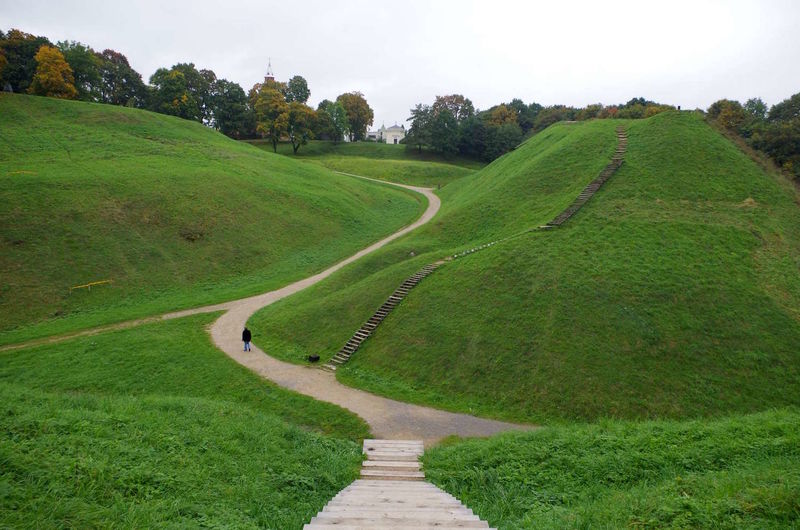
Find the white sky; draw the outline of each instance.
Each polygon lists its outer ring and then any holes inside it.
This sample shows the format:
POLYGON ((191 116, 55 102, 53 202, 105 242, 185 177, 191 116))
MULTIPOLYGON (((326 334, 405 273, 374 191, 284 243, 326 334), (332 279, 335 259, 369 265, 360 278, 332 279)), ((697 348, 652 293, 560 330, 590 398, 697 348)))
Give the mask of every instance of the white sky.
POLYGON ((353 89, 363 92, 375 112, 375 126, 403 123, 416 102, 431 102, 436 94, 463 93, 482 109, 517 97, 528 103, 582 105, 599 102, 612 105, 638 96, 687 108, 704 107, 722 97, 741 100, 758 96, 772 105, 800 91, 800 0, 717 1, 707 0, 656 2, 629 0, 609 1, 551 0, 546 2, 493 0, 482 1, 294 1, 95 1, 0 0, 0 29, 16 28, 55 40, 80 40, 99 51, 108 47, 123 53, 145 80, 159 67, 188 61, 248 88, 263 78, 269 56, 279 81, 299 73, 307 79, 312 93, 310 105, 353 89))

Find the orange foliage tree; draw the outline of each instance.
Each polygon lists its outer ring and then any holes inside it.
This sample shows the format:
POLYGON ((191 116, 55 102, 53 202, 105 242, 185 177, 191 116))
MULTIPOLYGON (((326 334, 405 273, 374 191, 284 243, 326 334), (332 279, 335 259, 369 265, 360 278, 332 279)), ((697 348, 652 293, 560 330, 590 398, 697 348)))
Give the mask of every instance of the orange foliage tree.
POLYGON ((488 123, 491 125, 499 127, 505 124, 517 124, 517 114, 515 110, 509 108, 505 105, 501 104, 492 109, 489 114, 488 123))
POLYGON ((37 67, 34 77, 28 92, 32 94, 67 99, 75 99, 78 94, 74 84, 73 72, 59 49, 53 46, 43 45, 39 49, 35 56, 37 67))

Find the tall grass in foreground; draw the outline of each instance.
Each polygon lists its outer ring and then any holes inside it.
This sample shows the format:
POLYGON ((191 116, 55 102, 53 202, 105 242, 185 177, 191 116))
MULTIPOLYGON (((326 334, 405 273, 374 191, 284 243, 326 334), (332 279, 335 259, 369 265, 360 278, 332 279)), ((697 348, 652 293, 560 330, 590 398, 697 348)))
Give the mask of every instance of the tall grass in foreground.
POLYGON ((0 527, 177 527, 300 528, 338 491, 357 477, 361 456, 357 441, 369 434, 365 424, 342 409, 281 389, 236 364, 213 346, 203 328, 216 316, 202 315, 28 349, 0 353, 0 505, 0 527))
POLYGON ((427 451, 424 458, 425 476, 463 501, 490 524, 502 529, 633 528, 797 528, 800 523, 800 413, 796 408, 706 421, 667 421, 639 423, 604 421, 597 424, 546 428, 532 433, 502 435, 486 440, 456 442, 427 451))

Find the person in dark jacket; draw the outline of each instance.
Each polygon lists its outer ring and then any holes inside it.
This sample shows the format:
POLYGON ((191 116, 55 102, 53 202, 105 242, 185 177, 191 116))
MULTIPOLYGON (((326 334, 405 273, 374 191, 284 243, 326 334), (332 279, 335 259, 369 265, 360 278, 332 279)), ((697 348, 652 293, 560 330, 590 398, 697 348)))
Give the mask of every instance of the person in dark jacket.
POLYGON ((244 351, 250 351, 250 347, 251 337, 252 339, 251 331, 246 327, 245 327, 242 333, 242 340, 244 343, 244 351))

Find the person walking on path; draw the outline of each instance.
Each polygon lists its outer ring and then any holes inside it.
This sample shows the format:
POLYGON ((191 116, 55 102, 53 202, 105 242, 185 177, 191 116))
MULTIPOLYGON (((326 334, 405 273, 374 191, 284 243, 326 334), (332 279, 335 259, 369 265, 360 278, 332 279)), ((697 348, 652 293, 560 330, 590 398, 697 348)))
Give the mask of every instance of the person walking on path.
POLYGON ((250 351, 250 347, 251 337, 252 339, 251 331, 246 327, 245 327, 242 333, 242 340, 244 343, 244 351, 250 351))

